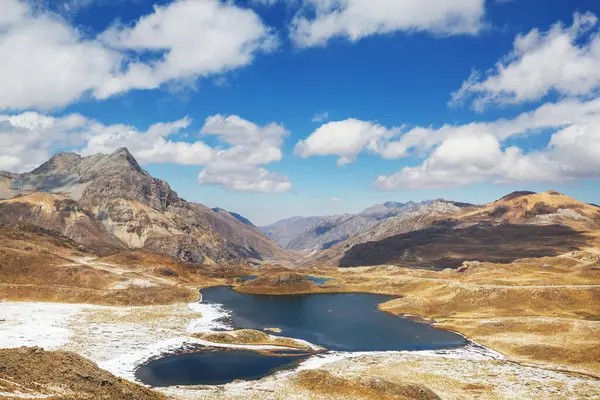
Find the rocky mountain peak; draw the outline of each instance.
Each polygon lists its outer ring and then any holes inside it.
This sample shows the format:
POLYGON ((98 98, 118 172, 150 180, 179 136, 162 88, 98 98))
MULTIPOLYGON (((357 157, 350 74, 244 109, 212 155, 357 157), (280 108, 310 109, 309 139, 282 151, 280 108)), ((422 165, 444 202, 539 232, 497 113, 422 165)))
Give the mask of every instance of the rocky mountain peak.
POLYGON ((120 147, 122 148, 119 148, 112 153, 111 156, 120 155, 128 157, 133 157, 129 150, 125 147, 120 147))
POLYGON ((141 167, 133 155, 129 151, 127 148, 123 147, 118 149, 108 156, 108 158, 118 164, 126 166, 132 168, 137 171, 142 173, 146 173, 141 167))
POLYGON ((73 168, 77 164, 81 161, 82 157, 78 154, 70 152, 59 151, 47 161, 31 172, 31 174, 41 174, 49 172, 60 172, 67 171, 73 168))

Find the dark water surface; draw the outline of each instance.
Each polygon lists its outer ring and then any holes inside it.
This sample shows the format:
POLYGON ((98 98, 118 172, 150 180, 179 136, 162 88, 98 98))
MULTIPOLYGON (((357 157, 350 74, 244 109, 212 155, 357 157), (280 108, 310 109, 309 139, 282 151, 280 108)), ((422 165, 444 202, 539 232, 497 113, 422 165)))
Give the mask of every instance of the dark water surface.
POLYGON ((199 384, 212 385, 225 384, 237 379, 250 380, 257 380, 274 372, 278 369, 294 366, 296 362, 303 361, 307 357, 289 356, 267 356, 251 351, 216 351, 212 352, 202 352, 173 355, 154 360, 138 369, 135 374, 137 379, 147 384, 155 387, 181 385, 195 385, 199 384))
POLYGON ((323 284, 331 280, 330 278, 325 278, 310 276, 305 276, 306 279, 315 283, 319 284, 323 284))
MULTIPOLYGON (((276 296, 241 294, 226 286, 202 289, 203 303, 221 304, 225 310, 230 311, 230 322, 234 328, 247 328, 261 330, 265 328, 281 328, 281 336, 303 339, 331 350, 346 351, 374 351, 436 349, 454 347, 467 344, 462 336, 446 331, 435 329, 429 325, 378 311, 377 305, 395 298, 387 295, 351 293, 324 293, 276 296)), ((152 386, 160 386, 206 384, 211 385, 228 383, 237 379, 254 380, 272 374, 276 369, 292 367, 296 363, 305 359, 305 355, 268 356, 249 351, 231 350, 220 350, 168 356, 152 361, 136 370, 136 377, 143 382, 152 386)))
POLYGON ((461 336, 451 332, 435 329, 430 325, 391 315, 378 310, 377 305, 395 298, 385 295, 354 293, 321 293, 297 295, 255 295, 238 293, 227 286, 202 289, 204 303, 221 303, 225 309, 231 312, 231 323, 236 328, 247 328, 260 330, 271 327, 282 329, 282 336, 298 338, 320 345, 330 350, 351 351, 369 351, 435 349, 453 347, 465 344, 465 339, 461 336))

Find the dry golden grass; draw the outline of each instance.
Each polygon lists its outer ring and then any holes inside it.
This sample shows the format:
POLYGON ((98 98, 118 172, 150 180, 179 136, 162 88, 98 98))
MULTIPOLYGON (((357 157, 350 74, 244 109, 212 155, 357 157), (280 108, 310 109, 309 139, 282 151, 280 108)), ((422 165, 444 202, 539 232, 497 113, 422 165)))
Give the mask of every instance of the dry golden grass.
POLYGON ((303 343, 291 338, 281 337, 274 337, 260 331, 248 329, 226 332, 210 332, 194 334, 194 337, 216 343, 255 345, 266 345, 286 347, 301 350, 312 351, 311 347, 303 343))
POLYGON ((141 399, 156 400, 167 399, 164 395, 141 386, 116 377, 100 368, 95 364, 74 353, 59 351, 45 351, 40 348, 32 347, 23 347, 16 349, 0 349, 0 392, 6 392, 0 395, 4 398, 9 398, 10 394, 14 394, 14 398, 48 398, 58 400, 82 399, 133 400, 141 399))
POLYGON ((441 398, 428 388, 419 385, 398 383, 379 378, 364 377, 360 378, 344 378, 323 370, 307 370, 299 373, 296 378, 298 386, 320 395, 336 398, 368 399, 379 400, 436 400, 441 398))
POLYGON ((221 284, 224 280, 207 276, 203 268, 189 264, 180 264, 170 258, 153 253, 137 252, 129 252, 102 258, 98 258, 84 247, 54 232, 28 227, 0 228, 0 285, 1 299, 15 301, 45 301, 110 305, 144 305, 167 304, 197 300, 197 288, 221 284))

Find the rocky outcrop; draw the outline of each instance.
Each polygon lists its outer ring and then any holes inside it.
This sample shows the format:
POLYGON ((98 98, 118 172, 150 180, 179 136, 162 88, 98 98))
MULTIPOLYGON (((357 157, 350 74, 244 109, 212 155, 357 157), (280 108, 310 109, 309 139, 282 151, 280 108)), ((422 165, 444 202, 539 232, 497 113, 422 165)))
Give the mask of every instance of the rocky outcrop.
POLYGON ((279 275, 259 278, 253 280, 241 282, 243 283, 235 289, 241 292, 248 293, 277 294, 306 293, 311 292, 315 284, 302 275, 293 273, 287 273, 279 275))
POLYGON ((124 246, 118 239, 108 233, 92 214, 83 208, 75 201, 60 195, 44 193, 34 193, 29 195, 21 196, 8 200, 0 201, 0 225, 29 224, 57 232, 69 238, 94 250, 100 254, 108 254, 114 251, 122 250, 124 246))

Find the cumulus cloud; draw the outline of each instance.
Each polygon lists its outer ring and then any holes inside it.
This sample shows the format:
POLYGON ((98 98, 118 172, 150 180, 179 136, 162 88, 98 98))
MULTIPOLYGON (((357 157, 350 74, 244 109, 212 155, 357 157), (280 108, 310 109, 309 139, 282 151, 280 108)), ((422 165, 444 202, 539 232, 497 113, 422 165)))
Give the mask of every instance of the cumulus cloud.
POLYGON ((335 155, 340 157, 336 160, 338 165, 344 165, 353 162, 358 154, 366 150, 378 153, 381 149, 382 145, 384 141, 399 134, 400 130, 396 128, 387 128, 375 123, 353 119, 346 119, 348 120, 329 122, 320 127, 305 139, 298 142, 295 147, 294 153, 302 157, 335 155))
POLYGON ((198 177, 198 183, 215 185, 234 190, 266 192, 282 192, 291 190, 292 186, 288 177, 266 170, 264 165, 279 161, 283 158, 281 148, 284 138, 290 134, 283 126, 273 123, 263 126, 259 126, 236 115, 228 116, 217 115, 207 118, 200 132, 205 135, 213 135, 227 147, 216 151, 212 159, 206 164, 198 177))
POLYGON ((547 104, 530 113, 525 113, 512 120, 500 120, 488 123, 478 123, 453 127, 449 126, 429 131, 435 139, 430 142, 422 140, 416 145, 434 149, 419 166, 407 167, 393 174, 379 176, 373 184, 380 189, 408 188, 412 189, 462 186, 486 181, 497 182, 558 181, 569 181, 579 179, 600 179, 600 99, 585 102, 567 100, 554 104, 547 104), (508 139, 516 135, 529 134, 549 129, 554 131, 545 149, 526 152, 517 146, 505 144, 508 139))
POLYGON ((28 3, 18 0, 2 0, 0 18, 0 88, 0 109, 52 108, 65 106, 83 97, 105 98, 134 89, 154 89, 165 83, 181 82, 192 83, 200 77, 219 74, 250 64, 257 53, 272 50, 277 43, 276 38, 252 10, 239 8, 229 2, 182 0, 158 7, 150 14, 142 17, 131 26, 114 25, 96 37, 88 36, 58 15, 48 11, 33 10, 28 3))
POLYGON ((80 153, 85 156, 100 153, 109 154, 122 147, 127 147, 142 164, 155 163, 174 163, 186 165, 203 165, 212 158, 214 153, 213 149, 201 141, 190 143, 182 141, 174 141, 169 139, 170 136, 177 134, 189 126, 191 120, 187 117, 177 121, 154 124, 142 133, 133 127, 121 124, 106 126, 93 121, 88 122, 82 135, 86 139, 86 143, 80 153))
POLYGON ((482 19, 484 15, 484 0, 317 0, 304 0, 304 8, 293 18, 290 28, 290 35, 295 44, 301 47, 325 45, 331 38, 340 37, 353 41, 375 34, 383 34, 398 31, 425 31, 443 35, 464 34, 476 34, 482 27, 482 19))
POLYGON ((104 47, 98 41, 86 39, 81 33, 59 17, 49 13, 35 14, 25 3, 14 0, 2 0, 0 23, 0 53, 2 57, 0 65, 0 109, 23 109, 31 107, 46 108, 64 106, 75 101, 88 91, 101 85, 106 78, 122 59, 120 54, 104 47))
POLYGON ((460 125, 447 124, 438 128, 418 126, 409 129, 405 127, 386 127, 367 121, 352 119, 325 123, 305 139, 298 142, 295 147, 295 154, 302 157, 335 155, 339 157, 337 165, 343 165, 353 161, 359 153, 364 152, 378 155, 386 159, 398 159, 413 155, 424 158, 449 137, 471 137, 485 134, 493 136, 502 142, 510 138, 536 133, 548 129, 558 129, 591 120, 600 114, 600 99, 585 101, 574 99, 566 99, 556 103, 547 103, 530 112, 525 112, 512 119, 501 119, 490 122, 479 122, 460 125))
POLYGON ((190 121, 187 117, 175 122, 153 124, 145 131, 140 131, 131 126, 121 124, 105 125, 78 114, 72 114, 61 117, 53 117, 34 112, 28 112, 16 115, 0 115, 0 170, 9 170, 15 172, 29 171, 47 160, 55 148, 68 148, 78 152, 85 156, 100 153, 109 154, 121 147, 127 147, 142 164, 168 162, 191 165, 202 165, 212 158, 214 151, 201 141, 191 143, 168 139, 189 126, 190 121))
POLYGON ((491 104, 503 105, 538 100, 552 92, 565 96, 583 96, 596 93, 600 87, 600 33, 598 29, 598 18, 590 12, 584 14, 574 13, 572 25, 565 27, 560 21, 545 32, 535 29, 524 35, 518 35, 515 39, 512 52, 499 61, 494 68, 484 73, 475 70, 471 75, 452 96, 451 104, 455 105, 470 101, 475 109, 480 110, 491 104))
POLYGON ((87 122, 86 118, 78 114, 74 114, 59 118, 50 117, 33 112, 28 112, 17 115, 0 115, 0 170, 7 170, 13 172, 25 172, 33 169, 49 158, 50 152, 54 147, 73 146, 83 145, 83 140, 80 135, 81 129, 87 122))
POLYGON ((132 26, 115 25, 100 35, 102 41, 112 48, 140 53, 157 52, 161 55, 148 62, 134 61, 127 64, 123 71, 110 77, 96 92, 100 99, 135 88, 144 89, 156 88, 165 82, 222 73, 235 68, 249 64, 258 51, 271 51, 277 44, 276 38, 254 12, 214 0, 197 1, 186 0, 173 2, 166 6, 155 6, 153 13, 141 18, 132 26))
POLYGON ((57 148, 71 149, 85 156, 101 153, 109 154, 121 147, 127 147, 141 164, 169 163, 204 166, 198 178, 199 183, 215 185, 234 190, 269 192, 281 192, 290 190, 292 186, 288 177, 266 170, 264 166, 282 159, 281 147, 284 139, 290 133, 281 126, 273 123, 261 127, 235 115, 227 117, 217 115, 207 118, 201 133, 205 135, 215 135, 220 144, 212 148, 202 141, 187 142, 179 138, 186 135, 191 121, 188 117, 176 121, 152 124, 145 132, 124 124, 105 125, 78 114, 72 114, 61 117, 50 117, 33 111, 17 115, 0 115, 0 170, 8 170, 12 172, 23 172, 31 170, 47 160, 57 148))

